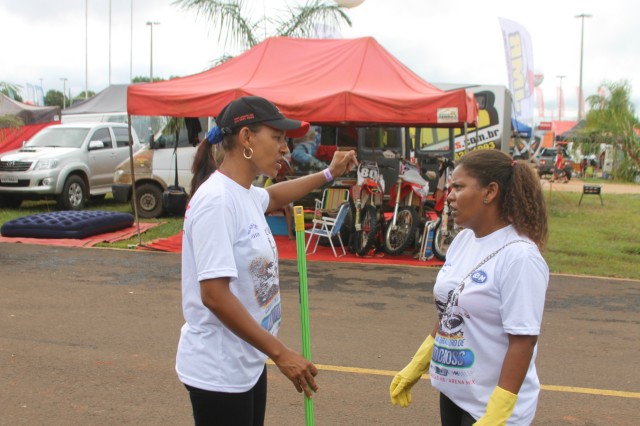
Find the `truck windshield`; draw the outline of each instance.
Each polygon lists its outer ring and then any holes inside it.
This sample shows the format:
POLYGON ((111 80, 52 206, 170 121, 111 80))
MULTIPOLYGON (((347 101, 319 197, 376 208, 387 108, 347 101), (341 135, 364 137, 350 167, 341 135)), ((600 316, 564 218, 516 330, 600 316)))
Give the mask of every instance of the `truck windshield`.
POLYGON ((80 148, 90 129, 84 128, 45 128, 39 132, 26 143, 25 146, 30 147, 50 147, 73 148, 80 148))

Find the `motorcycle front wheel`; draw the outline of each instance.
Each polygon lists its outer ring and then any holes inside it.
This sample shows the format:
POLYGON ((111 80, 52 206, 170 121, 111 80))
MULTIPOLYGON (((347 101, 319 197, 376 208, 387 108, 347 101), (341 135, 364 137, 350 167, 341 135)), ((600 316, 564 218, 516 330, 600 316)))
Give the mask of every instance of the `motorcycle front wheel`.
POLYGON ((440 220, 436 228, 433 241, 433 251, 436 258, 443 261, 446 259, 446 254, 451 243, 457 234, 459 229, 456 227, 452 218, 447 221, 447 229, 445 234, 442 228, 442 220, 440 220))
POLYGON ((375 243, 377 228, 377 209, 369 204, 363 206, 360 212, 360 222, 361 226, 360 231, 357 232, 356 243, 356 253, 361 256, 367 255, 375 243))
POLYGON ((418 216, 416 210, 410 207, 403 207, 398 210, 395 228, 390 221, 387 228, 384 243, 385 252, 391 255, 398 255, 403 253, 413 242, 418 224, 418 216))

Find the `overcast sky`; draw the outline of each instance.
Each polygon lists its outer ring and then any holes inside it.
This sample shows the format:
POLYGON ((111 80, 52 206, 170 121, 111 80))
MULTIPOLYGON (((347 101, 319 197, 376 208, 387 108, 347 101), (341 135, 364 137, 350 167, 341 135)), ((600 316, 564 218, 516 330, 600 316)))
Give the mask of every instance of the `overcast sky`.
MULTIPOLYGON (((542 87, 546 119, 558 119, 557 90, 561 80, 565 95, 565 119, 575 119, 577 112, 577 90, 579 83, 581 23, 575 16, 584 13, 594 16, 584 21, 584 52, 583 85, 585 97, 596 93, 602 81, 628 80, 633 88, 632 97, 638 116, 640 112, 640 29, 640 2, 633 0, 546 0, 528 1, 506 0, 366 0, 361 5, 348 11, 354 26, 340 28, 344 38, 372 36, 387 50, 425 80, 435 83, 495 84, 509 86, 499 17, 515 21, 527 29, 532 39, 535 70, 545 76, 542 87)), ((157 20, 153 35, 153 73, 155 77, 185 76, 205 70, 224 52, 215 32, 192 12, 183 11, 172 4, 172 0, 0 0, 0 36, 3 58, 0 64, 0 81, 22 85, 42 83, 45 92, 51 89, 62 91, 64 77, 74 96, 84 90, 87 83, 90 91, 99 92, 108 86, 111 68, 111 83, 128 83, 131 76, 148 76, 150 72, 150 27, 144 23, 157 20), (111 2, 111 56, 109 52, 109 6, 111 2), (88 60, 85 56, 85 39, 88 40, 88 60), (85 21, 85 4, 88 4, 88 19, 85 21), (84 30, 88 21, 87 38, 84 30)), ((287 5, 302 4, 303 0, 245 0, 247 11, 256 18, 281 14, 287 5)), ((266 35, 273 35, 272 28, 266 27, 266 35)))

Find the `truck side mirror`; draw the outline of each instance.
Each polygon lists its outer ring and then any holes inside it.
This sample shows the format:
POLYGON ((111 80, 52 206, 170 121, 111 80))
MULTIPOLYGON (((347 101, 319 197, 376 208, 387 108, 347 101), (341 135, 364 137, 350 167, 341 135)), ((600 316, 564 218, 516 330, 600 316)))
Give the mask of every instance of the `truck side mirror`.
POLYGON ((89 151, 94 150, 104 149, 105 146, 103 141, 99 140, 91 140, 88 147, 89 151))

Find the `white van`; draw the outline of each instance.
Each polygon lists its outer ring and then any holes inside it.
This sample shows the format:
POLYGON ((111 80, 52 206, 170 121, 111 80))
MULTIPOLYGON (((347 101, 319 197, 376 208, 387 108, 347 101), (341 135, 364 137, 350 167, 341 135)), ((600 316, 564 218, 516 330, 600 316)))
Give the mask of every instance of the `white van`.
MULTIPOLYGON (((177 185, 184 188, 189 194, 192 175, 191 168, 195 156, 196 148, 189 143, 186 130, 183 128, 179 135, 176 148, 176 139, 174 135, 162 135, 134 155, 133 159, 136 184, 136 197, 138 216, 142 218, 157 218, 165 213, 163 205, 163 192, 171 186, 176 185, 176 174, 177 176, 177 185)), ((128 159, 117 166, 113 179, 112 188, 114 199, 119 202, 132 202, 131 167, 128 159)), ((207 129, 206 119, 201 119, 201 129, 207 129)), ((198 136, 200 140, 204 137, 204 130, 198 136)))

